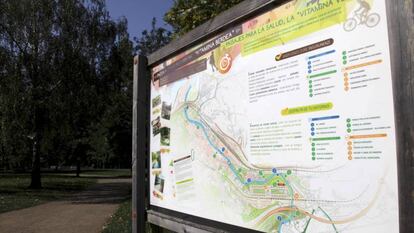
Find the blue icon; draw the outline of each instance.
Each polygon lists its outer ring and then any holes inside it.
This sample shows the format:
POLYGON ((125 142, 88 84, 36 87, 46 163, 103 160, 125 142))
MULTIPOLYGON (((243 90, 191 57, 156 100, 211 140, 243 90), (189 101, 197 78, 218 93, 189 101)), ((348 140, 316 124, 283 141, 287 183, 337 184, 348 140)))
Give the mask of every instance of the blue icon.
POLYGON ((315 124, 313 123, 311 123, 312 128, 315 124))
POLYGON ((248 178, 247 181, 249 184, 251 182, 251 178, 248 178))
POLYGON ((313 136, 316 134, 313 132, 310 134, 313 136))
POLYGON ((272 172, 276 174, 277 173, 277 169, 275 167, 274 169, 273 167, 272 172))
POLYGON ((312 126, 311 131, 315 131, 315 127, 314 129, 312 126))
POLYGON ((279 216, 276 218, 280 221, 283 219, 281 218, 283 217, 279 216))
POLYGON ((313 72, 311 71, 310 69, 308 72, 309 74, 313 72))
POLYGON ((310 62, 309 60, 308 65, 311 65, 311 61, 310 62))

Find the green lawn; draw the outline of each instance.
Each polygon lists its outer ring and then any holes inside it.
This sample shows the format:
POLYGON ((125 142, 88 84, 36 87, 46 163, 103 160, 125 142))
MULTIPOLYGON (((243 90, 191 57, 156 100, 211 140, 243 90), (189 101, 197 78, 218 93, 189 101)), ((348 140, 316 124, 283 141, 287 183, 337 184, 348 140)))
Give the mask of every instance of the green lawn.
POLYGON ((131 200, 129 200, 122 203, 116 212, 112 217, 109 223, 106 224, 102 233, 128 233, 132 232, 131 217, 131 200))
POLYGON ((43 189, 39 190, 32 190, 27 188, 30 183, 30 174, 0 174, 0 213, 18 209, 26 208, 50 201, 62 199, 68 197, 74 193, 78 192, 95 183, 97 179, 93 178, 87 178, 83 177, 79 178, 52 174, 42 175, 42 183, 43 189))
POLYGON ((131 169, 103 169, 99 170, 91 170, 81 171, 81 176, 86 177, 94 176, 99 177, 111 177, 115 178, 126 177, 130 177, 132 176, 131 171, 131 169))

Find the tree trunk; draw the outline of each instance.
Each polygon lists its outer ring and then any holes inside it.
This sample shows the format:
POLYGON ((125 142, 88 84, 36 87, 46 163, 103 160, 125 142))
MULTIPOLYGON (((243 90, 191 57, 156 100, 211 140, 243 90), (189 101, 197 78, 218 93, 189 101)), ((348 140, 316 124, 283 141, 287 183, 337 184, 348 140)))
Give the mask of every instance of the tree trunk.
POLYGON ((33 141, 33 154, 32 163, 31 182, 29 188, 34 189, 40 189, 42 188, 41 184, 41 180, 40 161, 40 155, 38 146, 37 137, 35 137, 33 141))
POLYGON ((79 154, 77 158, 76 171, 76 177, 80 177, 81 167, 81 161, 79 156, 79 154))

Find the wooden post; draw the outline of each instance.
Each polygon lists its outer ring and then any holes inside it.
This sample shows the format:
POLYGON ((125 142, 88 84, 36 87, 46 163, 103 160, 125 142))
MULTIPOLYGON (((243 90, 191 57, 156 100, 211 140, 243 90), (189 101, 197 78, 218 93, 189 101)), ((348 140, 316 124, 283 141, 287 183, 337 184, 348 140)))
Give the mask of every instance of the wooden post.
POLYGON ((150 86, 150 79, 147 70, 147 58, 143 56, 135 56, 134 61, 133 97, 133 126, 132 141, 132 174, 133 178, 132 197, 132 233, 142 233, 146 232, 146 226, 147 192, 147 183, 146 174, 149 145, 149 137, 148 133, 149 123, 149 104, 150 94, 149 90, 150 86))
POLYGON ((391 55, 393 78, 393 85, 395 112, 396 129, 398 164, 399 202, 400 233, 409 233, 414 232, 414 57, 414 4, 412 0, 397 0, 395 1, 386 1, 387 5, 391 55))

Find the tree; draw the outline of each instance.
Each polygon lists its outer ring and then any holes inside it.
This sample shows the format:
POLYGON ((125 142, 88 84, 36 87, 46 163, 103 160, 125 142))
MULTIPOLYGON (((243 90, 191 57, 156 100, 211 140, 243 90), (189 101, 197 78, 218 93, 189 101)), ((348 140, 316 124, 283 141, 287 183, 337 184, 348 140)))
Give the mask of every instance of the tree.
POLYGON ((156 18, 153 18, 152 21, 151 25, 151 29, 149 32, 148 30, 144 30, 139 38, 135 37, 134 39, 136 43, 137 44, 135 48, 138 53, 145 56, 150 54, 169 43, 171 41, 172 37, 171 38, 172 33, 166 29, 162 27, 157 27, 156 24, 156 18))
POLYGON ((173 7, 164 15, 164 20, 172 26, 173 30, 175 36, 180 36, 188 32, 210 19, 216 16, 220 13, 239 3, 244 0, 217 0, 213 1, 207 0, 175 0, 173 7))
POLYGON ((30 168, 32 173, 31 188, 41 188, 40 169, 42 165, 76 164, 78 176, 82 164, 88 165, 93 162, 89 157, 96 152, 97 145, 93 139, 96 135, 103 135, 109 139, 107 152, 117 151, 120 147, 118 136, 129 137, 126 131, 130 120, 131 90, 130 72, 133 48, 128 38, 126 20, 113 21, 105 8, 105 0, 33 0, 0 0, 0 91, 0 150, 3 169, 6 162, 9 167, 30 168))

